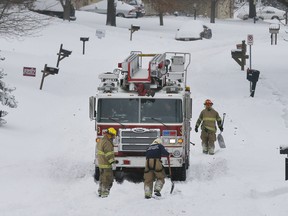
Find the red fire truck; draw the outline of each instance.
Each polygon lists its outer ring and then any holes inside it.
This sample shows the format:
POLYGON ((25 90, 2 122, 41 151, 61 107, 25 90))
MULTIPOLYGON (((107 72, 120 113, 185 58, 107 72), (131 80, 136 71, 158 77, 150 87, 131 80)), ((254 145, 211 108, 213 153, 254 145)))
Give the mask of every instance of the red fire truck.
MULTIPOLYGON (((190 138, 190 133, 191 129, 190 122, 192 115, 192 102, 190 89, 187 85, 187 69, 191 61, 191 53, 167 52, 160 54, 147 54, 137 51, 132 51, 130 55, 122 62, 118 64, 118 68, 111 72, 103 73, 99 75, 101 82, 96 95, 90 97, 90 119, 95 121, 95 128, 97 135, 97 140, 101 139, 109 127, 113 127, 117 130, 117 134, 114 144, 115 157, 118 162, 115 174, 116 181, 122 182, 126 172, 135 172, 143 174, 145 163, 145 153, 148 146, 152 143, 155 138, 161 138, 164 146, 172 155, 170 159, 170 165, 173 173, 172 180, 186 181, 186 173, 189 166, 190 138)), ((95 179, 99 180, 99 171, 97 157, 95 157, 95 179)), ((162 158, 163 164, 167 172, 168 164, 167 158, 162 158)))

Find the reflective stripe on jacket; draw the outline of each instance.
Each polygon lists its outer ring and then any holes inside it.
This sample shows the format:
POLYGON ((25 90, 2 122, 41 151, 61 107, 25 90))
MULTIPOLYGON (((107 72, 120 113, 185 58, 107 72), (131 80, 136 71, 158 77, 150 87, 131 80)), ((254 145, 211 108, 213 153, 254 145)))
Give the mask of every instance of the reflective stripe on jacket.
POLYGON ((114 147, 112 141, 110 141, 106 134, 97 145, 97 152, 98 164, 99 168, 112 168, 112 166, 111 164, 115 162, 114 151, 114 147))
POLYGON ((196 127, 199 127, 202 121, 201 129, 203 130, 207 130, 212 132, 216 132, 217 128, 216 127, 216 121, 219 128, 221 125, 222 120, 217 111, 216 111, 212 108, 210 108, 210 110, 206 108, 207 109, 202 110, 196 123, 196 127))

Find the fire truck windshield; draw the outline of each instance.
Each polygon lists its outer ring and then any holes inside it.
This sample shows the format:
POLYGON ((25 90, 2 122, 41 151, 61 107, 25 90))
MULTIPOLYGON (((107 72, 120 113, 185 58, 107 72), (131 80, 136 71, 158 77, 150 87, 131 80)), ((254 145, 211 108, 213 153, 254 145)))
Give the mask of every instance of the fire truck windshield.
POLYGON ((174 123, 182 123, 183 119, 182 113, 182 103, 181 99, 163 99, 151 98, 147 99, 142 98, 132 99, 121 98, 117 99, 106 98, 102 98, 98 100, 97 113, 97 120, 99 123, 103 123, 118 122, 119 124, 124 123, 174 123))

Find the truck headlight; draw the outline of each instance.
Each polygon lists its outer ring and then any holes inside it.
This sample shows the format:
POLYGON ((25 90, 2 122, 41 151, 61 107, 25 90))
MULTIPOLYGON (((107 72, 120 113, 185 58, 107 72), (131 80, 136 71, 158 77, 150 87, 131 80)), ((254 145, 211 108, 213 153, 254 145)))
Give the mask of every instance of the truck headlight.
POLYGON ((170 139, 169 142, 171 144, 175 144, 176 143, 176 139, 170 139))

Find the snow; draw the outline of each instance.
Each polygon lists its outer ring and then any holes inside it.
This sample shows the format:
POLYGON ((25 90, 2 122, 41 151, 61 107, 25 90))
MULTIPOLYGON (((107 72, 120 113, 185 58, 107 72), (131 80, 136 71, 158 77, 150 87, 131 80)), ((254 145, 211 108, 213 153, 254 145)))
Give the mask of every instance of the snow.
MULTIPOLYGON (((5 118, 8 123, 0 127, 0 214, 4 216, 57 216, 68 215, 72 216, 111 215, 123 216, 142 215, 197 215, 262 216, 267 215, 287 216, 288 189, 284 173, 284 159, 287 155, 280 155, 279 146, 287 146, 288 108, 287 68, 288 64, 286 56, 288 46, 286 28, 282 23, 277 45, 270 45, 269 22, 260 21, 255 24, 250 20, 216 20, 216 24, 209 24, 213 32, 213 39, 188 42, 176 41, 174 37, 177 30, 190 17, 164 17, 164 26, 159 26, 159 17, 144 17, 140 19, 117 18, 117 27, 105 26, 106 16, 98 14, 76 11, 76 22, 66 22, 56 19, 37 36, 16 41, 1 39, 1 56, 6 58, 1 64, 7 74, 3 81, 8 84, 17 88, 13 93, 19 102, 17 109, 6 109, 10 112, 5 118), (166 179, 161 200, 145 200, 143 182, 137 183, 126 181, 122 184, 114 183, 109 197, 105 199, 98 198, 97 193, 98 184, 93 181, 95 137, 94 124, 88 117, 88 98, 95 94, 99 83, 98 75, 103 72, 111 71, 117 67, 117 63, 124 60, 132 50, 140 50, 144 53, 161 53, 167 51, 190 52, 192 56, 188 80, 193 97, 193 117, 191 122, 193 129, 203 105, 204 100, 208 98, 214 102, 214 108, 221 114, 225 112, 226 116, 223 134, 227 148, 221 150, 216 143, 216 155, 202 155, 200 133, 191 132, 192 142, 197 144, 191 147, 191 163, 186 182, 175 182, 175 191, 170 195, 171 181, 166 179), (252 68, 261 71, 254 98, 250 97, 249 83, 246 79, 246 71, 241 71, 239 66, 231 57, 231 52, 242 40, 246 40, 249 33, 254 35, 254 43, 252 47, 252 68), (60 44, 66 49, 72 51, 71 55, 60 62, 58 75, 45 77, 43 89, 39 90, 44 64, 55 68, 60 44), (23 67, 37 67, 37 77, 23 77, 23 67), (131 24, 140 26, 140 30, 133 34, 133 40, 130 41, 129 28, 131 24), (84 56, 82 52, 82 42, 79 37, 89 37, 84 56), (103 29, 106 33, 104 38, 98 39, 95 34, 97 29, 103 29)), ((248 59, 245 69, 251 66, 248 59)), ((203 19, 208 25, 210 20, 203 19)))
POLYGON ((63 11, 63 8, 60 2, 56 0, 36 0, 34 3, 34 10, 42 10, 57 11, 61 11, 59 12, 63 11))
POLYGON ((188 23, 188 21, 183 24, 183 26, 180 26, 179 30, 176 33, 175 38, 192 38, 201 39, 200 34, 200 33, 204 31, 203 25, 204 25, 201 21, 197 20, 193 20, 189 21, 188 23))

